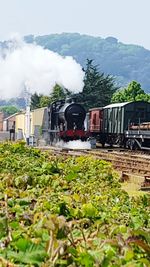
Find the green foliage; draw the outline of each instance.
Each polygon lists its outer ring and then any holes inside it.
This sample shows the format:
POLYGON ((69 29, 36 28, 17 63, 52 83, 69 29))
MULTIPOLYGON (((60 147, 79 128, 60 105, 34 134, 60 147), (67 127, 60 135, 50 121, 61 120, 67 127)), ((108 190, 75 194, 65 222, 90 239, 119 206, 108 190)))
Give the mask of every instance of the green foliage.
POLYGON ((149 211, 150 201, 150 195, 145 195, 142 197, 130 198, 126 192, 121 190, 121 186, 115 173, 114 172, 110 163, 90 157, 57 157, 49 153, 42 152, 33 148, 27 148, 23 142, 19 143, 13 144, 8 143, 0 144, 0 266, 53 266, 57 267, 68 266, 88 267, 109 266, 137 266, 142 267, 149 266, 150 258, 150 240, 149 236, 150 222, 150 215, 149 211))
POLYGON ((68 96, 70 95, 70 93, 67 89, 63 88, 57 84, 56 84, 50 96, 51 102, 53 102, 57 100, 64 99, 68 96))
POLYGON ((0 111, 1 111, 7 114, 8 116, 16 113, 20 111, 19 110, 17 107, 13 106, 2 106, 0 107, 0 111))
POLYGON ((105 105, 109 104, 113 93, 118 89, 115 85, 114 79, 113 77, 109 75, 105 76, 104 73, 100 73, 97 66, 93 65, 93 60, 87 60, 87 63, 85 71, 85 75, 83 92, 77 95, 76 96, 78 102, 84 105, 84 107, 88 110, 89 108, 105 106, 105 105))
POLYGON ((34 93, 31 97, 31 109, 35 109, 48 106, 51 102, 51 97, 49 96, 39 95, 36 93, 34 93))
POLYGON ((39 95, 36 93, 31 96, 31 109, 37 109, 35 108, 45 107, 49 105, 53 102, 57 100, 63 99, 66 98, 66 97, 71 95, 71 94, 68 90, 63 88, 60 86, 56 84, 53 89, 52 93, 49 96, 39 95))
POLYGON ((146 101, 150 102, 150 94, 146 94, 143 89, 142 89, 140 84, 135 81, 131 81, 133 82, 129 83, 128 87, 118 91, 114 93, 112 97, 111 102, 115 103, 119 102, 134 101, 146 101))
POLYGON ((46 96, 42 95, 40 99, 39 107, 40 106, 41 107, 45 107, 50 105, 51 101, 51 100, 50 96, 46 96))
POLYGON ((7 249, 7 257, 11 259, 17 263, 27 265, 25 266, 30 266, 31 263, 33 267, 34 266, 41 266, 41 263, 47 258, 47 254, 44 247, 39 244, 35 244, 25 238, 21 238, 17 240, 14 245, 16 249, 16 251, 14 251, 7 249))
POLYGON ((40 105, 40 101, 42 97, 42 95, 39 95, 35 92, 31 97, 31 109, 34 109, 42 107, 40 105))

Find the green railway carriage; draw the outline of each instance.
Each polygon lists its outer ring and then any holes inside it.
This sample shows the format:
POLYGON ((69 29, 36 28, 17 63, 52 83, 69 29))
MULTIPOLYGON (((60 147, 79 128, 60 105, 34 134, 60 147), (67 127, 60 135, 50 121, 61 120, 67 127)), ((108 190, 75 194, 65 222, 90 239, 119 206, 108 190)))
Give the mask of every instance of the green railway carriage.
POLYGON ((103 132, 105 135, 105 139, 106 143, 113 144, 117 143, 115 144, 125 145, 126 142, 125 133, 129 128, 132 125, 137 125, 144 122, 150 122, 150 103, 142 101, 137 101, 139 102, 132 102, 116 103, 108 105, 103 108, 103 132))
POLYGON ((111 104, 107 106, 104 107, 104 131, 105 133, 118 134, 123 134, 125 130, 127 130, 129 125, 134 124, 150 121, 150 103, 142 101, 137 101, 139 102, 128 102, 111 104))

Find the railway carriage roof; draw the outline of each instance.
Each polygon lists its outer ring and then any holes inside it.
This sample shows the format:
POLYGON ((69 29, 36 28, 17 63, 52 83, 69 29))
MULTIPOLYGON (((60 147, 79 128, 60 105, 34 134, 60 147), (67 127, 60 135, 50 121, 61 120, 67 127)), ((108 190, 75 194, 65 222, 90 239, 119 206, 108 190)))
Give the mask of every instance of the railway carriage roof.
POLYGON ((122 107, 132 102, 124 102, 122 103, 116 103, 110 104, 104 107, 104 109, 107 108, 111 108, 122 107))
POLYGON ((89 111, 100 110, 101 110, 105 107, 97 107, 93 108, 90 108, 89 111))

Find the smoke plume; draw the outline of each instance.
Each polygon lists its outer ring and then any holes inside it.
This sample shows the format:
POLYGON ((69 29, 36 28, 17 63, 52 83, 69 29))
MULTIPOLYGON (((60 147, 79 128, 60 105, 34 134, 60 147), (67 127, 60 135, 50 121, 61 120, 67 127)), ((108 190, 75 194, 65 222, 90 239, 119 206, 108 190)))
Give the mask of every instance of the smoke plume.
POLYGON ((25 86, 32 93, 36 92, 44 95, 49 94, 52 90, 56 83, 70 90, 71 92, 76 93, 82 91, 84 74, 80 65, 71 57, 63 57, 58 54, 51 51, 45 49, 35 44, 28 44, 18 38, 14 38, 16 39, 11 40, 5 49, 0 49, 0 98, 8 98, 15 97, 19 96, 25 86))
POLYGON ((82 149, 80 150, 84 149, 82 150, 87 149, 85 150, 91 149, 91 145, 90 141, 83 141, 79 140, 75 140, 73 141, 65 142, 61 141, 57 142, 56 147, 60 147, 63 148, 76 150, 77 149, 79 150, 82 149))

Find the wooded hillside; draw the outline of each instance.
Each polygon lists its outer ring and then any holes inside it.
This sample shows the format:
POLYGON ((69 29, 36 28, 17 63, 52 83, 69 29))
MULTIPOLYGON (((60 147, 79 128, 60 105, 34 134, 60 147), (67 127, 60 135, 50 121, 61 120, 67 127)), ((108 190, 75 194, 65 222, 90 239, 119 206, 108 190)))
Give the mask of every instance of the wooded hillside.
POLYGON ((114 37, 109 37, 105 39, 98 37, 94 37, 86 35, 81 35, 77 33, 65 33, 61 34, 53 34, 45 36, 29 36, 25 37, 27 42, 35 42, 39 45, 51 50, 57 52, 62 55, 66 55, 73 56, 84 68, 86 63, 86 59, 93 59, 95 64, 99 64, 100 70, 106 74, 110 74, 117 77, 117 79, 119 86, 123 86, 127 85, 130 81, 135 80, 141 84, 143 89, 147 92, 150 92, 150 51, 140 46, 134 45, 127 45, 120 42, 114 37))

